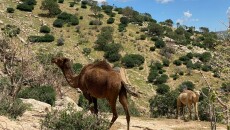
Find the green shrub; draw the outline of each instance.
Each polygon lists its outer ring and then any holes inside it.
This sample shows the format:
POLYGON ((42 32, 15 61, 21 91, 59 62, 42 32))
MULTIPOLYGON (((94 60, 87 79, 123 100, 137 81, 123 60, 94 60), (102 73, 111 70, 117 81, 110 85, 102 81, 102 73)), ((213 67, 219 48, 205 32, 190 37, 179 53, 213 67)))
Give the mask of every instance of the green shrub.
MULTIPOLYGON (((157 36, 153 36, 152 35, 151 40, 155 42, 156 41, 159 39, 157 36)), ((148 31, 148 30, 149 29, 145 30, 148 31)))
POLYGON ((137 66, 139 66, 144 63, 145 60, 143 56, 138 54, 128 54, 124 56, 121 61, 127 68, 131 68, 137 66))
POLYGON ((129 19, 126 17, 121 17, 120 19, 120 23, 126 25, 129 23, 129 19))
POLYGON ((115 19, 110 17, 107 21, 107 24, 113 24, 115 20, 115 19))
POLYGON ((193 57, 193 53, 190 52, 185 55, 190 59, 194 58, 193 57))
POLYGON ((162 61, 164 66, 168 67, 170 63, 171 62, 167 59, 163 59, 162 61))
POLYGON ((18 4, 16 8, 19 10, 23 11, 32 12, 32 11, 34 8, 34 6, 33 5, 29 5, 24 3, 20 4, 18 4))
POLYGON ((169 77, 165 74, 162 75, 157 77, 155 82, 153 83, 158 84, 162 84, 167 82, 168 78, 169 77))
POLYGON ((56 96, 56 94, 54 88, 51 86, 36 86, 32 87, 29 87, 24 89, 19 92, 18 97, 19 98, 30 98, 44 102, 49 103, 47 104, 53 105, 55 104, 56 96))
POLYGON ((9 7, 7 9, 7 13, 14 13, 15 10, 13 9, 15 8, 9 7))
POLYGON ((179 85, 178 89, 181 93, 184 89, 191 90, 193 91, 195 87, 195 84, 193 82, 189 81, 184 81, 183 83, 179 85))
POLYGON ((177 98, 179 95, 179 91, 175 90, 170 92, 163 94, 165 95, 157 95, 153 97, 153 98, 149 100, 150 105, 150 109, 151 117, 155 117, 153 118, 159 117, 166 116, 170 118, 174 118, 175 116, 176 108, 177 98))
POLYGON ((12 99, 5 97, 3 97, 0 101, 1 102, 0 105, 0 115, 3 115, 8 116, 15 119, 19 116, 22 116, 23 114, 29 106, 28 104, 25 104, 19 99, 12 100, 12 99))
POLYGON ((170 88, 168 85, 164 84, 161 84, 157 85, 156 93, 157 92, 159 94, 165 94, 169 92, 170 88))
POLYGON ((58 0, 58 3, 63 3, 65 1, 63 0, 58 0))
POLYGON ((106 52, 104 56, 109 62, 115 62, 120 60, 121 56, 119 53, 112 53, 106 52))
POLYGON ((53 26, 56 27, 60 28, 63 27, 64 23, 64 21, 60 19, 56 19, 53 23, 53 26))
POLYGON ((212 69, 210 65, 203 65, 201 69, 206 72, 211 71, 211 69, 212 69))
POLYGON ((197 62, 193 64, 193 69, 200 69, 202 66, 203 65, 199 62, 197 62))
POLYGON ((73 16, 70 17, 70 21, 71 25, 78 25, 79 23, 79 21, 77 17, 73 15, 73 16))
POLYGON ((178 60, 183 61, 187 61, 191 59, 187 56, 182 56, 178 58, 180 59, 178 60))
POLYGON ((18 35, 19 33, 20 35, 20 28, 18 28, 18 27, 14 25, 8 25, 10 24, 7 25, 3 28, 2 29, 6 35, 8 35, 10 37, 14 37, 18 35))
POLYGON ((176 60, 172 63, 175 64, 177 66, 183 65, 181 64, 183 63, 179 60, 176 60))
POLYGON ((211 53, 209 52, 205 52, 203 53, 199 56, 199 60, 201 60, 203 62, 208 62, 212 57, 211 53))
POLYGON ((71 107, 73 106, 70 106, 64 110, 58 111, 60 112, 55 111, 55 110, 48 113, 47 114, 41 124, 41 129, 47 128, 49 129, 62 130, 66 129, 64 130, 105 130, 109 129, 109 120, 103 116, 97 116, 90 114, 90 115, 83 111, 84 112, 77 112, 71 107))
POLYGON ((162 40, 157 40, 155 43, 155 47, 158 48, 162 48, 166 46, 165 42, 162 40))
POLYGON ((141 36, 140 34, 140 40, 145 40, 146 39, 146 35, 142 34, 141 36))
POLYGON ((156 46, 152 47, 154 46, 150 47, 150 51, 155 51, 156 48, 154 47, 156 46))
POLYGON ((87 7, 87 5, 83 5, 82 3, 81 8, 86 9, 87 7))
POLYGON ((53 39, 55 39, 53 35, 47 34, 43 35, 45 36, 29 36, 28 38, 30 42, 51 42, 55 40, 53 39))
POLYGON ((128 25, 123 24, 119 24, 118 27, 118 31, 121 32, 125 31, 127 26, 128 25))
POLYGON ((169 76, 173 78, 173 80, 175 80, 179 78, 179 77, 180 76, 176 73, 169 76))
POLYGON ((87 56, 88 55, 91 53, 91 48, 83 48, 83 54, 87 56))
POLYGON ((157 70, 151 70, 148 76, 148 82, 154 82, 155 80, 159 75, 157 70))
POLYGON ((83 65, 79 63, 75 63, 74 65, 73 63, 73 68, 74 72, 78 74, 78 72, 79 74, 81 70, 83 66, 83 65))
POLYGON ((82 20, 83 18, 83 16, 81 16, 78 18, 82 20))
POLYGON ((194 68, 194 65, 190 59, 188 62, 187 60, 186 67, 189 68, 194 68))
POLYGON ((50 33, 50 28, 47 26, 45 25, 40 27, 40 32, 43 33, 50 33))
POLYGON ((179 75, 184 75, 184 73, 185 72, 181 71, 180 70, 179 75))
POLYGON ((70 2, 69 8, 70 7, 74 7, 75 3, 76 2, 70 2))

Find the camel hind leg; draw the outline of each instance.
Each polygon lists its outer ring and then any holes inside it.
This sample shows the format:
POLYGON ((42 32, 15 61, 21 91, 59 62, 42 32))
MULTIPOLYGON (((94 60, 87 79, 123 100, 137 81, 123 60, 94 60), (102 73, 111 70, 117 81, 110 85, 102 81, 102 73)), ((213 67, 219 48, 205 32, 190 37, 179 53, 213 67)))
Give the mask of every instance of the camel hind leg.
POLYGON ((126 115, 127 125, 127 130, 129 130, 130 120, 130 116, 128 108, 128 104, 127 95, 126 89, 123 87, 122 87, 120 92, 119 95, 119 101, 122 105, 124 109, 126 115))

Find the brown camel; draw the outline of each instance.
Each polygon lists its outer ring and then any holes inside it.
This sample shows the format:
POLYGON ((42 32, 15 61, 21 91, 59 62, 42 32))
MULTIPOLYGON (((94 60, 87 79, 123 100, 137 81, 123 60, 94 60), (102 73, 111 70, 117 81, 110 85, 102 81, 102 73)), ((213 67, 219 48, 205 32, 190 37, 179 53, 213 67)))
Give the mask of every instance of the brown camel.
POLYGON ((110 128, 112 125, 118 117, 118 115, 116 109, 116 101, 119 94, 119 101, 122 105, 124 109, 126 115, 127 125, 127 129, 129 130, 130 117, 128 107, 127 92, 131 94, 133 96, 137 97, 139 96, 135 93, 130 91, 126 86, 120 75, 117 71, 114 71, 110 65, 105 61, 99 61, 95 63, 84 66, 79 75, 74 75, 74 74, 71 67, 71 63, 69 59, 67 58, 62 57, 52 58, 52 62, 56 64, 62 71, 67 81, 71 87, 81 89, 84 95, 89 101, 94 103, 94 108, 96 115, 98 111, 97 108, 97 98, 103 98, 107 99, 112 110, 113 116, 110 124, 110 128))
POLYGON ((183 117, 184 115, 184 106, 187 106, 188 109, 190 114, 190 119, 192 119, 191 113, 192 105, 194 105, 195 111, 195 116, 197 120, 199 120, 198 111, 198 104, 200 93, 199 91, 194 91, 196 92, 189 90, 185 90, 178 96, 177 101, 177 113, 176 115, 177 119, 180 112, 180 107, 182 107, 183 113, 183 117))

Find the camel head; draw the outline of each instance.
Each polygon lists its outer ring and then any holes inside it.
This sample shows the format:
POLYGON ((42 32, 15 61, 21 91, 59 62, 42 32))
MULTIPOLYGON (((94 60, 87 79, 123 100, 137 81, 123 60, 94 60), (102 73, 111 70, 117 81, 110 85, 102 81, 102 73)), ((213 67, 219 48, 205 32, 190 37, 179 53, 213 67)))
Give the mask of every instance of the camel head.
POLYGON ((51 62, 56 64, 56 65, 62 69, 65 69, 63 68, 68 69, 70 68, 70 60, 68 58, 62 57, 54 57, 56 58, 52 58, 51 62))
POLYGON ((195 94, 199 96, 200 96, 201 91, 197 90, 194 90, 195 94))

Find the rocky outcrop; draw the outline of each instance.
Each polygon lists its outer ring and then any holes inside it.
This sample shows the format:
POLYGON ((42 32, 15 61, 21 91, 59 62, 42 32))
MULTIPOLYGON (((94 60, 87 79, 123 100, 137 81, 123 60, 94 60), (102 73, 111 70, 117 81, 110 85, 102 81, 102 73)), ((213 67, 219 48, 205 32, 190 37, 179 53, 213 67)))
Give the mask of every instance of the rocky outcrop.
POLYGON ((21 99, 23 102, 29 104, 30 108, 20 117, 16 120, 12 120, 4 116, 0 116, 0 130, 6 130, 4 129, 11 130, 40 130, 41 128, 40 123, 43 118, 44 118, 48 111, 51 111, 51 109, 57 110, 61 110, 67 108, 68 106, 68 104, 72 104, 74 109, 77 111, 81 111, 82 109, 81 107, 77 106, 77 105, 72 99, 68 97, 63 97, 65 98, 59 99, 55 102, 55 106, 53 107, 49 104, 33 99, 21 99))

